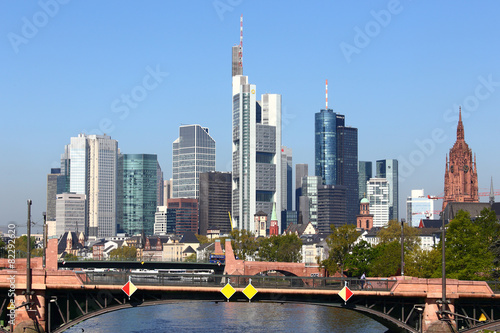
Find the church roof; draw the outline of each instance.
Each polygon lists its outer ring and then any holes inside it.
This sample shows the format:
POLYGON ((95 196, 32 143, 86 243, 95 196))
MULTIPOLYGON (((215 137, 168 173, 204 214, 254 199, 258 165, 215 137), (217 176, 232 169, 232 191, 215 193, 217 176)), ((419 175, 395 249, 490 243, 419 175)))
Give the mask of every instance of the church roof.
POLYGON ((361 204, 365 203, 369 203, 369 200, 366 198, 362 198, 364 199, 361 199, 360 203, 363 203, 361 204))
POLYGON ((445 220, 452 220, 460 210, 468 212, 472 218, 478 217, 483 209, 486 208, 490 209, 491 207, 489 203, 473 202, 451 202, 446 205, 445 211, 445 220))

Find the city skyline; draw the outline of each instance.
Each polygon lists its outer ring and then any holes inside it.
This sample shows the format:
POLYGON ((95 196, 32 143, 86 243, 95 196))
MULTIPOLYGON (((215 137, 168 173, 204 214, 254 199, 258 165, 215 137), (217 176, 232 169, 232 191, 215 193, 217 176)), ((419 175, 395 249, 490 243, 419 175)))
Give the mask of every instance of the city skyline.
MULTIPOLYGON (((500 71, 497 64, 499 24, 494 16, 500 6, 495 3, 456 3, 452 6, 406 1, 357 2, 352 4, 319 3, 314 6, 292 1, 287 7, 274 3, 256 2, 216 7, 214 2, 200 3, 195 7, 179 2, 154 2, 138 5, 124 5, 116 1, 98 5, 72 2, 49 8, 38 3, 0 3, 3 79, 0 106, 5 116, 0 132, 4 142, 10 140, 1 150, 8 161, 2 164, 0 208, 3 214, 2 227, 13 221, 23 230, 26 223, 26 199, 32 199, 34 230, 40 230, 42 211, 46 210, 46 180, 51 168, 58 168, 62 145, 80 133, 101 134, 93 129, 101 130, 119 142, 122 153, 156 154, 167 179, 171 178, 171 144, 177 137, 180 124, 201 124, 209 128, 217 146, 216 171, 231 171, 231 156, 230 47, 239 43, 239 19, 244 16, 243 72, 261 93, 273 92, 282 95, 282 145, 292 148, 294 164, 307 163, 312 170, 314 163, 314 115, 324 104, 324 80, 329 79, 329 107, 347 117, 346 125, 358 128, 359 161, 397 159, 399 163, 399 207, 403 207, 411 189, 424 189, 427 195, 443 194, 446 154, 455 141, 459 104, 462 108, 465 139, 477 156, 479 192, 488 192, 492 176, 495 188, 500 188, 500 174, 495 167, 498 158, 490 152, 499 115, 496 109, 500 103, 500 71), (259 10, 265 4, 267 11, 259 10)), ((480 201, 487 202, 489 197, 479 197, 480 201)))

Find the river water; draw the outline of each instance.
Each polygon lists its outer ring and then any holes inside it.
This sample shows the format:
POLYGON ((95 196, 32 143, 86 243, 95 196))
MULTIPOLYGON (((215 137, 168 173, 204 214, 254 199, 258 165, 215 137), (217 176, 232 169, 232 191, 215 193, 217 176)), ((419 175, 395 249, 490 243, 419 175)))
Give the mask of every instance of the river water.
POLYGON ((342 333, 346 332, 383 333, 387 331, 385 327, 371 319, 353 311, 317 305, 287 303, 283 304, 275 303, 219 302, 220 303, 195 301, 195 302, 182 301, 172 303, 119 310, 95 317, 74 326, 64 332, 73 333, 107 333, 111 332, 128 333, 173 332, 298 332, 335 332, 342 333))

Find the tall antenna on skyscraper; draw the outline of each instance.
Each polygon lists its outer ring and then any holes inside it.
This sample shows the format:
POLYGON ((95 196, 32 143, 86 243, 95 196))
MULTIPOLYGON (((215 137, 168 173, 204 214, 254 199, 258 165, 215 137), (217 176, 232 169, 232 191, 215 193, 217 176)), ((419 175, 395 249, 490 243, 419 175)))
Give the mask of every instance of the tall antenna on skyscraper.
POLYGON ((326 85, 325 83, 326 91, 326 110, 328 110, 328 81, 326 78, 326 85))
POLYGON ((241 13, 240 22, 240 37, 239 56, 239 65, 241 69, 241 73, 243 74, 243 68, 242 70, 243 64, 242 66, 243 60, 243 55, 242 51, 243 47, 243 16, 241 13))

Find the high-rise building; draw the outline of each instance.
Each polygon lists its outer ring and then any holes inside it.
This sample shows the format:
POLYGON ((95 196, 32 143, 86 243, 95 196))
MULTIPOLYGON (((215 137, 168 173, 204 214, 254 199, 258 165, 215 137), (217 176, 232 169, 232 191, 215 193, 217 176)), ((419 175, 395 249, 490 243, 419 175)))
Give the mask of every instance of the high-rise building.
POLYGON ((301 201, 301 208, 307 206, 309 212, 307 221, 305 221, 303 213, 303 219, 302 223, 305 224, 310 222, 314 227, 317 227, 318 217, 318 186, 321 185, 321 177, 317 176, 307 176, 303 177, 302 184, 302 193, 303 193, 302 197, 306 197, 309 205, 304 205, 301 201))
POLYGON ((173 179, 171 178, 167 180, 164 180, 164 184, 163 191, 164 191, 163 198, 163 202, 162 206, 167 206, 167 200, 171 198, 173 198, 173 179))
POLYGON ((85 231, 86 209, 86 198, 85 194, 63 193, 56 195, 56 211, 55 222, 56 228, 55 235, 60 236, 67 232, 76 232, 77 234, 85 231))
POLYGON ((61 168, 52 168, 51 173, 47 175, 47 193, 46 220, 49 221, 55 221, 56 213, 56 196, 59 192, 58 191, 58 180, 61 175, 61 168))
POLYGON ((308 176, 308 164, 296 164, 296 169, 295 173, 296 177, 295 186, 295 209, 297 213, 297 221, 299 221, 299 216, 301 213, 300 197, 302 196, 302 181, 303 177, 308 176))
POLYGON ((341 126, 337 127, 337 185, 341 185, 345 187, 346 203, 346 223, 351 224, 355 224, 359 208, 359 203, 358 164, 358 132, 357 128, 341 126))
POLYGON ((168 204, 167 209, 175 209, 175 233, 180 235, 189 232, 198 233, 198 217, 199 219, 198 201, 197 199, 189 198, 173 198, 168 200, 168 204))
POLYGON ((287 210, 291 211, 293 206, 292 199, 292 172, 293 168, 292 163, 292 149, 284 146, 282 146, 281 149, 281 197, 282 205, 281 203, 282 210, 287 210))
POLYGON ((199 222, 199 231, 201 235, 207 235, 207 230, 219 230, 221 234, 229 234, 231 231, 231 223, 229 218, 231 210, 231 191, 232 185, 231 181, 232 177, 230 172, 214 172, 200 173, 200 188, 199 211, 200 215, 199 222))
POLYGON ((457 139, 449 153, 449 161, 447 155, 445 174, 444 189, 443 212, 449 202, 479 202, 478 193, 478 182, 476 164, 476 159, 464 138, 464 129, 461 116, 461 107, 459 110, 459 119, 457 127, 457 139))
MULTIPOLYGON (((244 229, 254 232, 255 228, 253 218, 257 212, 262 211, 267 214, 270 220, 273 204, 276 203, 276 210, 281 212, 281 161, 280 157, 281 145, 281 95, 275 94, 265 94, 261 96, 261 101, 256 101, 256 86, 248 83, 248 77, 233 71, 232 86, 232 122, 233 126, 232 137, 233 167, 232 178, 232 210, 234 226, 240 229, 244 229)), ((281 222, 281 216, 279 216, 278 227, 281 222)), ((235 64, 233 59, 233 69, 235 64)))
POLYGON ((163 172, 159 163, 158 161, 157 163, 157 206, 162 206, 164 201, 164 185, 163 172))
POLYGON ((346 223, 350 223, 355 224, 359 205, 358 190, 359 192, 358 177, 358 153, 357 128, 345 126, 345 116, 334 112, 328 108, 328 97, 326 100, 326 107, 315 114, 315 175, 321 177, 322 181, 321 185, 341 185, 345 187, 346 203, 346 223))
POLYGON ((407 223, 411 226, 417 227, 422 219, 434 219, 434 200, 431 199, 424 195, 424 189, 420 189, 418 190, 411 190, 411 196, 408 197, 406 202, 407 204, 406 219, 407 223))
POLYGON ((388 225, 389 219, 389 194, 390 192, 388 180, 384 178, 371 178, 367 183, 367 198, 369 202, 370 213, 373 214, 373 227, 383 227, 388 225))
POLYGON ((205 172, 215 171, 215 152, 216 150, 215 141, 209 134, 209 129, 198 125, 184 125, 179 127, 179 136, 173 143, 173 198, 190 198, 199 199, 199 174, 205 172))
POLYGON ((65 146, 65 151, 61 158, 61 171, 66 178, 69 179, 69 191, 73 193, 86 195, 87 215, 85 234, 90 236, 103 237, 108 237, 116 235, 117 219, 117 165, 118 143, 110 137, 105 135, 91 135, 79 134, 78 137, 72 137, 70 144, 65 146))
POLYGON ((347 197, 346 194, 346 187, 341 185, 319 185, 317 189, 317 228, 319 233, 331 233, 331 226, 338 227, 347 223, 346 208, 347 197))
POLYGON ((358 188, 359 188, 358 192, 358 196, 359 200, 360 200, 366 197, 367 189, 367 183, 369 179, 373 177, 372 174, 372 162, 370 161, 359 161, 358 164, 358 188))
POLYGON ((155 216, 157 201, 157 187, 158 181, 157 174, 157 155, 151 154, 123 154, 123 161, 121 165, 122 178, 121 179, 123 192, 120 199, 122 207, 122 220, 121 224, 123 231, 130 235, 143 234, 148 235, 152 235, 154 230, 155 216))
POLYGON ((398 161, 395 159, 387 159, 383 160, 376 160, 376 178, 386 178, 389 187, 389 220, 399 220, 399 197, 398 193, 399 189, 398 180, 398 161))

